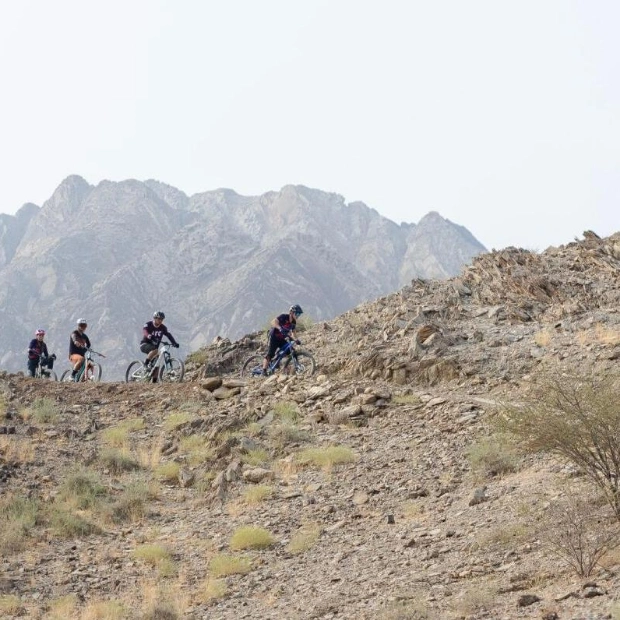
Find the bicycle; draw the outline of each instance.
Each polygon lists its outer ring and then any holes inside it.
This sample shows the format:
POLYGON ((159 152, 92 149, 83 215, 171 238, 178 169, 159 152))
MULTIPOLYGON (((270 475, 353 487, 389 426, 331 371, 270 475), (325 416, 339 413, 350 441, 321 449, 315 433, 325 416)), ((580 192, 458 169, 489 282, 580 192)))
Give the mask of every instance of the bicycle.
POLYGON ((185 370, 184 363, 180 360, 171 356, 170 351, 171 343, 167 342, 161 342, 159 349, 158 356, 147 368, 142 361, 136 360, 131 362, 128 367, 125 374, 125 379, 127 383, 134 382, 150 382, 154 377, 154 370, 158 369, 157 377, 163 382, 181 383, 183 380, 185 370))
POLYGON ((56 358, 55 353, 47 357, 40 355, 37 365, 35 369, 35 373, 34 378, 39 379, 44 379, 54 381, 58 381, 56 373, 51 369, 51 365, 56 358))
POLYGON ((75 376, 72 375, 72 369, 69 369, 63 372, 60 379, 61 382, 98 382, 101 380, 102 372, 102 368, 100 364, 93 361, 93 355, 97 355, 104 358, 106 356, 89 348, 85 351, 84 360, 80 366, 75 376))
MULTIPOLYGON (((295 345, 301 344, 300 341, 289 339, 285 344, 276 351, 276 354, 267 367, 266 372, 268 376, 274 374, 281 366, 281 373, 293 374, 297 376, 312 375, 316 368, 316 363, 312 355, 305 351, 300 351, 296 350, 295 345)), ((240 373, 242 377, 246 376, 255 377, 263 376, 263 365, 264 356, 260 355, 253 355, 246 360, 243 365, 240 373)))

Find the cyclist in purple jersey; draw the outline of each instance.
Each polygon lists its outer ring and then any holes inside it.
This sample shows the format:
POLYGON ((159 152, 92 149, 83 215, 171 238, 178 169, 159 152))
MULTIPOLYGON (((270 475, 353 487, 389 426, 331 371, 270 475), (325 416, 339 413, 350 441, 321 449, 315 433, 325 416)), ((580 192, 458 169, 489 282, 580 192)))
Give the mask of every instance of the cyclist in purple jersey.
MULTIPOLYGON (((31 377, 35 376, 36 368, 39 362, 40 357, 48 358, 48 351, 46 343, 44 342, 45 330, 41 329, 37 329, 35 333, 35 338, 30 342, 28 350, 28 370, 31 377)), ((45 374, 50 374, 45 371, 44 370, 45 374)))
POLYGON ((268 337, 268 348, 263 361, 263 375, 267 374, 267 368, 277 349, 281 347, 286 341, 288 337, 296 339, 295 331, 296 325, 296 320, 303 312, 302 308, 297 304, 295 304, 290 307, 288 314, 282 314, 275 317, 271 323, 271 327, 268 337))
MULTIPOLYGON (((147 368, 150 364, 152 359, 157 356, 159 344, 164 336, 168 338, 173 347, 179 348, 179 345, 163 323, 166 315, 160 311, 156 311, 153 315, 153 320, 146 323, 143 328, 143 337, 140 344, 140 348, 141 352, 147 355, 144 364, 147 368)), ((153 382, 157 381, 156 372, 153 376, 153 382)))

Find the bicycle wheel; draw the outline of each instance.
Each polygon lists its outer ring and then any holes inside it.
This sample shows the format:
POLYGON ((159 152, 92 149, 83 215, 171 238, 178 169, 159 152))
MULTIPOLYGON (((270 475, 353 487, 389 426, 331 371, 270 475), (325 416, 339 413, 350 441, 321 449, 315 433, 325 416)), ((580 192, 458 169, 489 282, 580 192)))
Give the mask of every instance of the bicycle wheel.
POLYGON ((283 361, 282 370, 281 372, 285 374, 294 374, 298 376, 309 376, 314 373, 316 366, 315 360, 312 355, 306 352, 297 352, 293 357, 293 363, 291 363, 291 356, 289 356, 283 361))
POLYGON ((160 381, 165 382, 179 383, 183 380, 185 368, 182 361, 175 358, 169 358, 171 359, 162 366, 160 373, 160 381))
POLYGON ((81 377, 83 381, 97 382, 100 381, 102 374, 102 369, 100 364, 91 361, 90 366, 87 367, 85 371, 85 376, 81 377))
POLYGON ((51 381, 58 381, 58 378, 56 374, 53 370, 49 370, 44 373, 42 373, 42 378, 51 381))
POLYGON ((243 377, 258 377, 262 376, 262 367, 263 357, 259 355, 255 355, 248 358, 243 365, 240 374, 243 377))
POLYGON ((62 374, 60 380, 62 382, 73 382, 72 371, 70 370, 65 370, 62 374))
POLYGON ((146 379, 147 375, 146 371, 142 362, 136 360, 131 362, 126 371, 125 375, 125 379, 127 383, 140 381, 144 381, 146 379))

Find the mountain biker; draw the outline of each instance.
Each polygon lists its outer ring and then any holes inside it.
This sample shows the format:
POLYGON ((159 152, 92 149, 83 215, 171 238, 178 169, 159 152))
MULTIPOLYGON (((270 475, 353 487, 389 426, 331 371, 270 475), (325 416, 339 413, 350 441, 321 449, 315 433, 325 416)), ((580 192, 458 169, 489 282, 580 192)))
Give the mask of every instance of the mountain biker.
POLYGON ((284 313, 275 317, 271 323, 271 327, 268 337, 268 349, 263 361, 263 375, 267 375, 267 368, 277 349, 285 343, 288 338, 296 339, 295 331, 297 318, 304 312, 299 304, 295 304, 290 307, 288 315, 284 313))
MULTIPOLYGON (((37 329, 35 333, 35 338, 30 341, 28 352, 28 360, 27 365, 30 376, 34 378, 36 369, 37 366, 41 357, 45 359, 49 357, 47 346, 44 339, 46 333, 44 329, 37 329)), ((42 371, 44 374, 49 375, 48 371, 42 371)))
MULTIPOLYGON (((154 312, 152 321, 148 321, 143 328, 143 337, 140 344, 140 348, 141 352, 147 355, 144 364, 147 369, 154 358, 157 356, 159 344, 164 336, 168 338, 173 347, 178 348, 179 345, 163 323, 165 316, 164 312, 160 311, 154 312)), ((157 368, 153 373, 153 382, 157 382, 157 368)))
POLYGON ((69 361, 73 364, 71 376, 74 381, 84 359, 87 349, 92 346, 88 337, 84 332, 87 327, 87 320, 81 317, 77 322, 77 329, 72 332, 70 336, 69 361))

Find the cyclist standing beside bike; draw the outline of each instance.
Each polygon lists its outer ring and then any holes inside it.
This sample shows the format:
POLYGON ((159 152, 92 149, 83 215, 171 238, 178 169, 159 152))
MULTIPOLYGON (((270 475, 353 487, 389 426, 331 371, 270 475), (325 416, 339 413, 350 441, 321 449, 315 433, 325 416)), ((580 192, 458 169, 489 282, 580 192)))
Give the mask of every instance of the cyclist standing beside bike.
POLYGON ((42 329, 37 329, 35 333, 35 338, 30 342, 28 350, 28 361, 27 365, 30 376, 34 378, 37 365, 38 365, 40 357, 47 358, 49 357, 47 346, 44 340, 46 331, 42 329))
POLYGON ((87 322, 83 317, 77 320, 77 329, 72 332, 70 338, 69 359, 73 366, 71 375, 74 380, 79 370, 81 365, 84 361, 84 357, 87 351, 91 346, 90 340, 84 332, 87 327, 87 322))
MULTIPOLYGON (((179 345, 163 323, 165 316, 164 312, 160 311, 154 312, 152 321, 148 321, 143 328, 143 337, 140 344, 140 348, 141 352, 147 355, 144 365, 147 369, 153 358, 157 357, 158 348, 163 337, 167 337, 173 347, 178 348, 179 345)), ((157 369, 154 370, 153 377, 153 382, 157 382, 157 369)))
POLYGON ((287 337, 296 339, 295 331, 296 325, 296 320, 303 312, 302 308, 297 304, 295 304, 290 307, 288 314, 282 314, 275 317, 271 323, 271 327, 268 337, 268 349, 263 361, 263 375, 267 375, 267 368, 277 349, 281 347, 286 341, 287 337))

